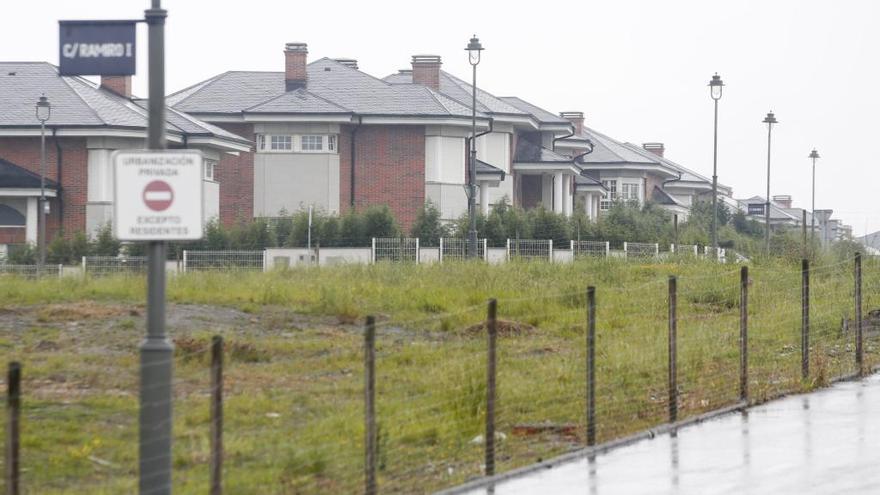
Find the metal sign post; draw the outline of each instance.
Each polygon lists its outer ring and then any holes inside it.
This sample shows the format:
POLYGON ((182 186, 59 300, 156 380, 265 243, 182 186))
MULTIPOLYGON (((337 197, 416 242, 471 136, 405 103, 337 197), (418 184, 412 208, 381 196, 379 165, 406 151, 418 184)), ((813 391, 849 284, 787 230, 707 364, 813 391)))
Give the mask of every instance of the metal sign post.
MULTIPOLYGON (((165 281, 166 241, 150 241, 148 245, 147 335, 140 347, 141 365, 139 449, 139 492, 143 494, 170 495, 172 490, 172 370, 173 346, 166 333, 165 322, 165 281)), ((148 148, 154 150, 165 150, 165 119, 164 26, 167 12, 161 8, 161 0, 152 0, 151 9, 145 11, 145 18, 148 24, 149 46, 149 105, 148 148)))

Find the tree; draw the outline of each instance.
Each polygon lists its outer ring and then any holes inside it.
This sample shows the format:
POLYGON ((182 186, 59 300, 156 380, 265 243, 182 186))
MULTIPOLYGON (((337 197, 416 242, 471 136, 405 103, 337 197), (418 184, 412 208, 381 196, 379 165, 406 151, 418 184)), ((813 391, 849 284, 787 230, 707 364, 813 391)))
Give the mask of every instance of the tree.
POLYGON ((91 254, 95 256, 108 256, 113 257, 118 256, 121 244, 113 235, 112 226, 109 222, 98 229, 90 250, 91 254))
POLYGON ((429 199, 419 212, 411 229, 411 236, 419 238, 422 245, 429 246, 439 246, 439 238, 447 236, 447 230, 441 221, 441 213, 429 199))

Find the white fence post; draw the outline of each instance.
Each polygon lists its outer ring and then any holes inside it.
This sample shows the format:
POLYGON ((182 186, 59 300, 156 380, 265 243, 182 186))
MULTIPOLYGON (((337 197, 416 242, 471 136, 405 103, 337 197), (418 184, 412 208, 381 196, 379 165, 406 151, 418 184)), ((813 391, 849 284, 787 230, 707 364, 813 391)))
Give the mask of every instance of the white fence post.
POLYGON ((183 250, 183 257, 182 272, 185 273, 187 272, 187 250, 183 250))
POLYGON ((420 238, 417 237, 415 240, 416 248, 416 254, 415 263, 418 264, 420 263, 420 238))
POLYGON ((508 238, 506 242, 506 261, 508 261, 509 262, 511 258, 510 255, 510 239, 508 238))
POLYGON ((373 237, 371 242, 371 263, 374 264, 376 263, 376 239, 377 238, 373 237))
POLYGON ((58 266, 58 270, 59 278, 62 278, 63 276, 63 264, 59 263, 58 266))
POLYGON ((444 239, 442 236, 439 240, 439 255, 438 257, 439 263, 443 264, 443 255, 444 239))
MULTIPOLYGON (((262 264, 262 270, 263 272, 267 272, 269 267, 268 260, 268 249, 264 249, 263 251, 262 264)), ((310 265, 311 263, 311 253, 309 254, 310 260, 310 265)))
POLYGON ((609 257, 610 257, 610 241, 606 241, 605 244, 605 254, 606 258, 609 257))
POLYGON ((553 262, 553 240, 551 239, 549 239, 549 261, 552 262, 553 262))
POLYGON ((628 258, 628 244, 625 240, 623 244, 624 256, 626 258, 628 258))
POLYGON ((655 257, 659 257, 659 243, 655 243, 655 257))
POLYGON ((671 245, 670 243, 670 252, 671 254, 675 254, 676 252, 676 246, 673 242, 671 245))
POLYGON ((693 248, 694 255, 695 257, 698 256, 698 246, 696 245, 694 245, 693 248))
POLYGON ((87 272, 86 261, 86 256, 83 256, 81 262, 82 271, 82 275, 85 276, 87 272))
POLYGON ((483 250, 484 252, 483 257, 484 261, 488 262, 488 249, 487 240, 485 237, 483 240, 483 250))
POLYGON ((570 240, 570 249, 572 256, 572 260, 573 262, 576 257, 575 254, 575 242, 574 240, 570 240))

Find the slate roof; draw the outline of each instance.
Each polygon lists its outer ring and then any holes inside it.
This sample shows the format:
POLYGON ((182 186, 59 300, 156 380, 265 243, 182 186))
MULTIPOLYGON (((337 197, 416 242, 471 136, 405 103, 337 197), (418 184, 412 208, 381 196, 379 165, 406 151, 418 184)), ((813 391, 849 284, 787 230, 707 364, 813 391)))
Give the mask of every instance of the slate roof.
POLYGON ((658 157, 653 155, 647 156, 639 152, 635 151, 623 143, 588 127, 584 126, 583 131, 577 137, 584 139, 589 139, 594 145, 593 152, 585 156, 581 160, 583 164, 625 164, 627 163, 641 165, 662 165, 658 157))
MULTIPOLYGON (((31 189, 40 187, 40 177, 39 175, 9 161, 4 159, 0 158, 0 188, 18 188, 31 189)), ((49 179, 45 179, 46 188, 56 189, 58 183, 49 179)))
POLYGON ((568 120, 541 108, 518 97, 500 97, 500 99, 521 110, 531 115, 540 122, 545 124, 549 124, 572 125, 568 120))
MULTIPOLYGON (((528 113, 477 87, 477 111, 488 114, 501 114, 521 116, 528 116, 528 113)), ((471 84, 454 76, 447 72, 441 70, 439 91, 458 101, 468 104, 472 101, 471 84)), ((384 80, 392 84, 412 84, 412 70, 402 70, 398 73, 387 76, 384 80)))
POLYGON ((681 202, 677 200, 661 188, 655 184, 651 193, 651 200, 655 203, 662 205, 673 206, 684 206, 681 202))
MULTIPOLYGON (((466 104, 421 85, 392 84, 328 58, 323 58, 307 64, 308 81, 306 87, 287 92, 284 72, 248 72, 234 71, 226 72, 169 96, 168 103, 181 111, 200 114, 278 113, 291 114, 353 114, 387 116, 454 117, 469 118, 472 110, 466 104)), ((485 114, 477 113, 478 117, 485 118, 485 114)))
POLYGON ((506 174, 503 170, 488 163, 478 159, 476 165, 476 170, 477 174, 484 175, 499 175, 501 180, 503 180, 506 174))
POLYGON ((533 143, 526 139, 518 139, 513 161, 516 163, 548 163, 552 164, 561 163, 573 164, 573 159, 533 143))
MULTIPOLYGON (((44 92, 51 104, 51 115, 46 124, 53 127, 102 127, 146 130, 148 122, 146 100, 129 99, 99 87, 95 83, 80 77, 60 77, 56 67, 46 62, 0 62, 0 127, 31 128, 40 126, 35 117, 35 103, 44 92)), ((248 140, 170 108, 166 113, 166 130, 170 133, 180 135, 197 135, 212 136, 241 145, 250 145, 248 140)))
MULTIPOLYGON (((650 159, 654 159, 666 165, 681 174, 681 181, 706 183, 711 185, 711 179, 701 175, 675 162, 664 157, 660 157, 638 145, 626 142, 624 145, 650 159)), ((729 195, 732 191, 730 187, 722 184, 719 182, 717 187, 721 190, 727 190, 729 195)))
MULTIPOLYGON (((774 220, 780 220, 789 221, 794 220, 799 222, 801 218, 787 212, 776 203, 772 201, 770 203, 770 216, 771 222, 774 220)), ((766 200, 760 196, 754 196, 749 198, 736 200, 745 207, 742 209, 746 211, 749 204, 766 204, 766 200)), ((751 215, 752 218, 757 217, 764 218, 764 215, 751 215)))
POLYGON ((575 176, 575 181, 576 185, 586 185, 597 186, 605 190, 605 186, 598 180, 588 176, 583 175, 583 172, 582 174, 575 176))

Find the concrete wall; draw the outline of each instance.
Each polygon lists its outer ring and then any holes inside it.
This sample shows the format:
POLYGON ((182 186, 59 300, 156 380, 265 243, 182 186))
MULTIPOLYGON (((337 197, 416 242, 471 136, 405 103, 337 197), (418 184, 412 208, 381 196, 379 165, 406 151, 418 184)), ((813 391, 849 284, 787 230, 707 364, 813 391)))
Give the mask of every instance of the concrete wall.
POLYGON ((352 263, 366 264, 371 263, 372 255, 371 248, 320 248, 319 257, 318 261, 321 266, 325 266, 352 263))
POLYGON ((574 260, 573 253, 570 249, 554 249, 552 255, 554 262, 559 263, 569 263, 574 260))
POLYGON ((487 261, 491 264, 499 264, 507 262, 507 251, 506 247, 488 247, 487 250, 487 261))
POLYGON ((439 247, 419 247, 419 263, 427 263, 425 264, 435 263, 440 261, 440 254, 439 247))

